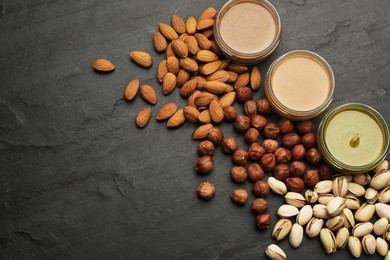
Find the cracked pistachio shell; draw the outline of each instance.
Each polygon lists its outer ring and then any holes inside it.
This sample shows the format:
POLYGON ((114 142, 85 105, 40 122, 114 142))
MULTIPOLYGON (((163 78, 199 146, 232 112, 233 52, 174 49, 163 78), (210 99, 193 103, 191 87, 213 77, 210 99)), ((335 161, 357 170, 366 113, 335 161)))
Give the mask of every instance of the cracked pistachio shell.
POLYGON ((353 214, 351 210, 347 208, 344 208, 341 214, 341 216, 344 220, 344 227, 348 228, 352 227, 352 229, 355 225, 355 219, 353 214))
POLYGON ((335 196, 332 194, 320 194, 318 197, 318 201, 320 204, 327 205, 331 199, 332 200, 335 196))
POLYGON ((333 217, 339 215, 345 207, 345 199, 341 197, 335 197, 326 205, 327 211, 330 217, 333 217))
POLYGON ((378 172, 372 177, 372 179, 370 183, 370 187, 376 189, 376 190, 380 190, 386 187, 388 184, 390 180, 390 171, 386 170, 382 170, 378 172))
POLYGON ((331 218, 326 221, 325 226, 332 231, 336 231, 343 227, 344 223, 344 218, 340 217, 342 216, 337 216, 332 218, 331 218))
POLYGON ((359 258, 361 256, 362 252, 362 246, 360 241, 357 237, 351 236, 350 235, 348 242, 348 246, 347 246, 349 251, 355 258, 359 258))
POLYGON ((337 231, 336 240, 336 244, 337 248, 342 249, 347 245, 349 236, 350 236, 348 229, 345 226, 337 231))
POLYGON ((351 182, 353 179, 352 175, 340 173, 338 174, 336 174, 332 176, 332 180, 336 179, 337 178, 342 177, 346 179, 348 181, 346 182, 351 182))
POLYGON ((367 202, 372 204, 376 202, 378 198, 378 191, 372 188, 368 188, 365 193, 364 196, 367 202))
POLYGON ((289 237, 289 241, 291 245, 293 248, 297 248, 301 245, 303 238, 303 227, 300 225, 296 223, 294 224, 293 224, 289 237))
POLYGON ((350 195, 348 195, 345 197, 345 201, 346 207, 352 210, 356 210, 360 208, 360 200, 354 196, 350 195))
POLYGON ((359 222, 367 222, 371 219, 375 212, 375 207, 373 204, 363 203, 359 209, 355 212, 355 219, 359 222))
POLYGON ((383 235, 383 239, 387 241, 388 242, 390 242, 390 225, 388 225, 386 230, 384 234, 383 235))
POLYGON ((320 239, 326 253, 330 254, 331 253, 335 253, 337 249, 336 245, 336 241, 333 232, 327 228, 322 228, 320 232, 320 239))
POLYGON ((284 182, 280 181, 273 177, 269 177, 267 181, 268 185, 269 183, 270 189, 276 194, 284 196, 287 192, 287 187, 284 182))
POLYGON ((364 251, 367 255, 371 255, 375 254, 376 248, 376 241, 374 236, 370 234, 368 234, 362 238, 362 246, 364 251))
POLYGON ((349 183, 348 184, 348 194, 352 195, 356 197, 360 197, 364 195, 365 193, 365 189, 362 185, 355 183, 351 182, 349 183))
POLYGON ((274 244, 271 244, 266 248, 265 252, 267 256, 270 260, 286 260, 287 257, 286 256, 285 252, 278 246, 274 244))
POLYGON ((381 218, 374 223, 373 230, 376 235, 379 236, 383 235, 386 231, 389 224, 389 222, 387 218, 381 218))
POLYGON ((387 218, 387 219, 390 223, 390 205, 389 205, 382 203, 376 203, 375 206, 376 210, 376 214, 381 218, 387 218))
POLYGON ((324 219, 328 219, 330 217, 327 210, 327 206, 320 204, 315 204, 313 208, 313 215, 318 218, 324 219))
POLYGON ((322 228, 324 224, 324 221, 325 220, 314 217, 313 217, 306 226, 306 227, 305 231, 307 235, 311 238, 317 237, 319 235, 322 228))
POLYGON ((311 206, 309 205, 305 205, 300 211, 297 216, 296 221, 299 225, 304 225, 308 223, 312 218, 313 214, 313 210, 311 206))
POLYGON ((376 242, 376 250, 379 255, 384 257, 388 253, 389 249, 387 242, 382 238, 381 237, 377 237, 376 242))
POLYGON ((362 174, 357 174, 353 176, 353 182, 354 182, 363 186, 365 186, 369 184, 371 180, 371 176, 367 173, 360 173, 362 174))
POLYGON ((389 164, 387 160, 385 160, 377 166, 373 171, 374 175, 375 174, 380 171, 383 170, 388 170, 389 164))
POLYGON ((318 193, 312 190, 307 190, 305 193, 305 197, 307 202, 312 204, 313 203, 317 202, 319 195, 318 197, 318 193))
POLYGON ((362 237, 366 235, 371 233, 373 229, 373 224, 370 222, 366 222, 364 223, 360 223, 354 226, 354 229, 353 227, 352 232, 353 236, 358 237, 362 237))
POLYGON ((298 208, 295 207, 287 204, 280 206, 277 212, 278 216, 282 218, 290 218, 297 215, 299 212, 298 208))
POLYGON ((342 177, 338 177, 333 180, 332 191, 334 196, 343 197, 347 195, 348 189, 348 183, 346 178, 342 177))
POLYGON ((291 230, 292 226, 292 222, 288 219, 280 219, 275 225, 272 233, 272 237, 276 240, 279 241, 283 239, 288 235, 291 230))
POLYGON ((285 202, 290 205, 294 206, 298 208, 301 208, 305 205, 306 201, 302 194, 295 192, 288 192, 285 196, 285 202))
POLYGON ((319 194, 323 194, 331 192, 333 184, 334 183, 330 180, 325 180, 317 183, 314 188, 314 191, 318 193, 319 194))
POLYGON ((386 204, 390 202, 390 187, 386 187, 388 188, 384 188, 378 195, 378 200, 381 204, 382 203, 386 204))

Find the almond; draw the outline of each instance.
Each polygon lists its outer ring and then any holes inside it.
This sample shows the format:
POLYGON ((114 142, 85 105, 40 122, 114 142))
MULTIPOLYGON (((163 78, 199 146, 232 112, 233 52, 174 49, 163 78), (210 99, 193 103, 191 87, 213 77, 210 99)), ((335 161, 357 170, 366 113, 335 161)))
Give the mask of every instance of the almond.
POLYGON ((172 27, 167 24, 163 23, 160 23, 159 26, 160 31, 164 36, 166 39, 171 41, 178 38, 178 34, 176 32, 172 27))
POLYGON ((209 92, 215 94, 221 94, 225 93, 227 88, 227 84, 223 83, 224 82, 214 81, 208 81, 207 83, 206 81, 204 88, 209 92))
POLYGON ((175 14, 173 14, 172 17, 171 23, 174 30, 179 34, 183 34, 187 31, 186 30, 185 24, 182 18, 175 14))
POLYGON ((261 84, 261 75, 259 70, 256 66, 252 68, 252 70, 250 80, 251 89, 255 91, 259 89, 261 84))
POLYGON ((195 99, 195 104, 200 107, 209 105, 212 100, 214 99, 214 95, 206 92, 207 93, 202 93, 198 95, 195 99))
POLYGON ((168 72, 167 63, 167 59, 166 61, 165 59, 161 61, 158 67, 157 72, 157 77, 159 82, 162 83, 165 76, 168 72))
POLYGON ((234 92, 231 92, 227 93, 220 98, 219 102, 223 109, 230 106, 234 103, 236 95, 236 93, 234 92))
POLYGON ((166 58, 173 57, 171 56, 175 57, 176 56, 172 48, 172 46, 170 42, 167 47, 166 51, 165 55, 166 53, 166 58))
POLYGON ((170 118, 167 122, 167 127, 172 128, 178 127, 178 126, 182 125, 185 121, 184 112, 183 114, 183 109, 179 109, 181 110, 176 111, 176 113, 171 117, 170 118))
POLYGON ((227 85, 226 92, 226 93, 234 91, 234 89, 231 85, 227 84, 225 85, 227 85))
POLYGON ((157 102, 157 96, 154 90, 151 86, 147 85, 145 85, 141 87, 141 95, 144 99, 145 100, 151 104, 156 104, 157 102))
POLYGON ((198 106, 195 104, 195 100, 197 96, 201 94, 202 93, 198 90, 195 90, 193 94, 188 98, 187 102, 188 106, 191 106, 196 108, 198 106))
POLYGON ((206 82, 208 81, 204 78, 200 76, 198 76, 196 77, 197 81, 197 90, 203 90, 206 82))
POLYGON ((205 109, 207 110, 203 110, 199 115, 198 118, 199 122, 203 124, 207 124, 211 122, 211 119, 210 114, 208 109, 205 109))
POLYGON ((186 24, 186 29, 187 33, 191 35, 191 34, 195 34, 196 33, 197 23, 196 19, 192 16, 191 16, 187 19, 186 24))
POLYGON ((206 124, 197 128, 193 134, 193 138, 196 140, 200 140, 205 139, 208 137, 209 133, 213 127, 213 125, 211 124, 206 124))
POLYGON ((147 108, 142 110, 137 114, 135 122, 138 127, 143 128, 147 125, 151 117, 151 109, 149 108, 147 108))
POLYGON ((224 70, 219 70, 207 77, 208 82, 209 81, 212 81, 227 82, 230 76, 228 72, 224 70))
POLYGON ((188 50, 188 52, 194 55, 196 54, 199 49, 198 43, 195 37, 193 36, 188 36, 184 41, 187 46, 188 50))
POLYGON ((184 84, 180 90, 180 94, 183 98, 187 98, 191 95, 193 94, 193 93, 196 89, 197 80, 196 79, 192 79, 184 84))
POLYGON ((190 76, 190 74, 186 71, 182 69, 178 72, 177 79, 177 86, 179 87, 183 85, 189 80, 190 76))
POLYGON ((187 37, 191 36, 189 34, 185 33, 183 35, 182 33, 179 37, 179 39, 182 39, 184 41, 187 37))
POLYGON ((247 86, 248 85, 250 80, 250 76, 249 73, 243 73, 238 76, 237 80, 234 85, 236 89, 247 86))
POLYGON ((228 67, 229 70, 235 72, 239 74, 244 73, 248 71, 248 67, 243 65, 234 64, 230 64, 228 67))
POLYGON ((195 37, 196 39, 200 48, 204 50, 209 50, 211 47, 211 43, 209 39, 205 36, 203 34, 197 33, 196 32, 195 37))
POLYGON ((222 70, 226 70, 230 64, 230 60, 223 60, 221 65, 219 69, 222 70))
POLYGON ((208 28, 214 25, 214 19, 201 19, 203 20, 198 20, 197 26, 197 30, 203 30, 208 28))
POLYGON ((180 70, 180 66, 179 61, 175 56, 172 56, 167 58, 167 66, 168 72, 170 72, 176 75, 177 75, 180 70))
POLYGON ((211 62, 204 65, 200 70, 201 73, 207 76, 217 71, 219 68, 221 64, 221 61, 217 60, 218 61, 211 62))
POLYGON ((139 51, 134 51, 130 53, 130 56, 133 61, 139 65, 146 68, 151 67, 153 63, 152 58, 148 53, 139 51))
POLYGON ((194 60, 190 58, 186 58, 184 59, 180 59, 180 65, 182 68, 183 69, 190 73, 198 71, 199 68, 197 62, 194 60))
POLYGON ((224 112, 222 107, 217 101, 213 100, 210 104, 209 106, 209 110, 210 116, 213 122, 218 123, 222 121, 223 121, 224 117, 224 112))
POLYGON ((191 106, 187 106, 182 110, 184 111, 184 115, 187 120, 191 122, 198 122, 198 117, 200 113, 197 109, 191 106))
POLYGON ((219 57, 221 54, 221 53, 219 49, 217 44, 215 44, 217 43, 213 41, 209 41, 211 42, 211 51, 212 51, 218 55, 219 57))
POLYGON ((153 41, 155 49, 159 52, 165 51, 167 47, 168 44, 166 39, 160 32, 156 31, 153 35, 153 41))
POLYGON ((177 110, 177 105, 173 103, 167 103, 160 109, 156 117, 156 120, 160 120, 159 121, 167 119, 171 117, 177 110))
POLYGON ((199 17, 199 20, 206 19, 214 19, 218 13, 216 9, 213 7, 207 7, 209 8, 205 9, 199 17))
POLYGON ((181 39, 176 39, 171 42, 172 48, 172 49, 178 57, 182 58, 186 58, 188 55, 188 48, 184 41, 181 39))
POLYGON ((97 59, 93 62, 92 66, 96 71, 103 72, 109 72, 115 70, 115 67, 113 63, 108 60, 104 59, 97 59))
POLYGON ((238 74, 237 73, 232 71, 228 71, 229 75, 229 79, 226 81, 230 83, 236 82, 238 78, 238 74))
POLYGON ((168 72, 164 78, 163 83, 163 88, 162 88, 164 96, 169 94, 175 89, 177 80, 175 75, 172 73, 168 72))
POLYGON ((137 94, 139 87, 139 81, 140 80, 136 79, 130 82, 125 89, 124 94, 124 98, 128 101, 130 101, 135 98, 136 94, 137 94))
POLYGON ((208 62, 212 62, 218 60, 218 56, 213 52, 208 50, 201 50, 197 52, 196 56, 197 60, 203 62, 207 63, 208 62))
POLYGON ((213 36, 214 30, 213 32, 213 27, 211 27, 209 28, 202 31, 201 30, 201 34, 202 34, 207 38, 211 38, 213 36))

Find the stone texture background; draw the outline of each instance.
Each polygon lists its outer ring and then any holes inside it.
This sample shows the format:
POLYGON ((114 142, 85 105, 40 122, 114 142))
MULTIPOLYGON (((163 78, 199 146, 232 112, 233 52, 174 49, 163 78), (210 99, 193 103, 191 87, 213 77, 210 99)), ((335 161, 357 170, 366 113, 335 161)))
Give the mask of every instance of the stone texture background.
MULTIPOLYGON (((196 176, 193 169, 197 143, 190 137, 196 126, 188 123, 176 130, 168 130, 163 123, 151 121, 145 130, 137 129, 134 124, 135 115, 141 109, 149 106, 140 97, 129 104, 122 99, 123 88, 131 79, 139 78, 143 84, 150 84, 157 90, 159 102, 152 109, 154 115, 165 102, 172 101, 183 107, 185 103, 176 92, 167 97, 163 96, 155 78, 156 66, 163 57, 154 51, 151 38, 159 22, 169 22, 172 12, 186 18, 190 15, 198 15, 208 6, 221 7, 225 1, 184 0, 156 1, 115 0, 109 1, 83 0, 0 0, 0 259, 263 259, 266 245, 274 242, 270 237, 271 229, 264 232, 257 231, 248 205, 244 207, 235 206, 229 199, 230 190, 237 187, 229 178, 230 158, 219 151, 215 157, 216 169, 207 177, 196 176), (194 192, 196 186, 205 179, 214 182, 217 188, 217 196, 209 204, 198 200, 194 192), (149 70, 138 67, 129 60, 128 53, 133 50, 143 50, 153 54, 155 65, 149 70), (103 75, 92 72, 91 63, 97 57, 108 58, 118 66, 114 73, 103 75)), ((267 61, 259 65, 263 75, 272 61, 285 52, 296 49, 307 49, 320 53, 331 65, 336 75, 337 89, 332 107, 349 102, 361 102, 373 106, 390 122, 389 86, 390 80, 390 2, 385 0, 273 0, 283 20, 284 31, 281 46, 267 61)), ((345 249, 331 256, 324 255, 319 239, 309 240, 305 237, 302 248, 293 251, 286 240, 279 243, 291 259, 332 258, 337 259, 352 258, 345 249)), ((270 195, 268 200, 273 206, 269 211, 276 220, 277 206, 283 203, 282 198, 270 195)), ((238 136, 231 124, 222 123, 221 127, 227 136, 238 136)), ((256 99, 265 96, 262 89, 255 95, 256 99)), ((251 189, 249 183, 242 186, 251 189)))

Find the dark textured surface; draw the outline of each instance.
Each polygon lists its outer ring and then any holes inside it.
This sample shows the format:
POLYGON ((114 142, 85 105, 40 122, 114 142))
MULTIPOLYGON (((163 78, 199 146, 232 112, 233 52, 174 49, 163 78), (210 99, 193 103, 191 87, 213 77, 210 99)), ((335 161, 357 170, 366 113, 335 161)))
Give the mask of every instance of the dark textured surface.
MULTIPOLYGON (((274 242, 270 237, 271 229, 260 233, 254 226, 254 217, 249 210, 249 206, 237 207, 229 199, 230 190, 238 186, 231 182, 228 173, 231 166, 230 158, 218 151, 215 157, 216 168, 208 177, 198 177, 192 169, 198 143, 192 140, 191 135, 196 126, 188 123, 176 130, 167 130, 164 124, 151 121, 145 130, 137 129, 134 124, 135 115, 141 109, 149 106, 139 97, 129 104, 122 99, 123 88, 132 78, 138 78, 144 83, 150 84, 157 90, 159 101, 152 109, 154 115, 165 102, 172 101, 183 107, 185 103, 176 92, 167 97, 163 96, 155 78, 155 70, 162 57, 154 52, 151 37, 159 22, 169 22, 171 13, 176 13, 184 18, 197 14, 210 5, 219 8, 225 1, 159 1, 33 0, 0 0, 0 259, 262 259, 265 246, 274 242), (194 191, 197 184, 206 180, 215 182, 218 194, 210 203, 204 203, 196 198, 194 191), (152 69, 146 70, 138 67, 129 60, 128 53, 133 50, 143 50, 153 54, 155 64, 152 69), (106 75, 94 73, 89 65, 97 57, 108 58, 116 64, 116 72, 106 75)), ((361 102, 373 106, 390 122, 389 86, 390 80, 390 2, 385 0, 290 0, 274 0, 283 21, 284 31, 281 45, 269 60, 259 66, 263 75, 270 63, 281 54, 293 49, 308 49, 319 53, 330 63, 336 75, 337 91, 332 107, 348 102, 361 102)), ((328 257, 324 254, 318 239, 309 240, 305 238, 301 249, 293 250, 286 240, 280 243, 290 259, 331 258, 338 259, 351 258, 346 249, 328 257)), ((270 195, 271 213, 274 217, 278 205, 282 204, 282 198, 270 195)), ((221 127, 227 136, 235 136, 232 125, 223 123, 221 127)), ((262 90, 255 95, 256 99, 264 95, 262 90)), ((242 186, 251 189, 249 183, 242 186)))

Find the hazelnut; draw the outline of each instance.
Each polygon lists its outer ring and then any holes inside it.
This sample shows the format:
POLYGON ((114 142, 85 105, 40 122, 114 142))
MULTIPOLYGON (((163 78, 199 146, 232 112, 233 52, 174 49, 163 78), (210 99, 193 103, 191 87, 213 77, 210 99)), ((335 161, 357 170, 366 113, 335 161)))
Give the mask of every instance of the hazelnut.
POLYGON ((286 179, 286 185, 289 191, 296 192, 301 192, 305 187, 304 181, 299 177, 294 177, 286 179))
POLYGON ((319 181, 319 175, 318 170, 308 170, 304 175, 304 181, 307 187, 308 186, 315 186, 319 181))
POLYGON ((270 187, 266 181, 260 180, 253 184, 252 188, 252 192, 258 197, 265 197, 269 194, 270 190, 270 187))
POLYGON ((284 119, 284 118, 280 120, 279 119, 278 124, 277 122, 281 134, 286 134, 292 132, 294 130, 294 126, 292 122, 288 119, 284 119))
POLYGON ((256 222, 257 226, 260 230, 264 230, 268 228, 270 228, 269 227, 271 223, 271 216, 268 214, 261 214, 256 217, 256 222))
POLYGON ((235 120, 237 116, 237 112, 235 108, 233 106, 229 106, 229 107, 224 108, 224 119, 229 122, 231 122, 235 120))
POLYGON ((244 115, 238 115, 235 120, 234 125, 235 128, 238 132, 243 133, 247 131, 250 127, 250 122, 251 122, 250 118, 244 115))
POLYGON ((300 144, 301 140, 300 136, 296 133, 294 132, 293 132, 283 135, 282 140, 283 146, 289 148, 291 148, 299 144, 300 144))
POLYGON ((224 138, 222 143, 223 149, 226 152, 224 153, 230 154, 237 150, 238 148, 238 144, 236 138, 224 138))
POLYGON ((254 144, 253 142, 249 148, 248 155, 250 159, 256 161, 260 159, 265 153, 265 151, 263 147, 259 144, 254 142, 254 144))
POLYGON ((240 166, 233 166, 231 170, 231 174, 230 175, 232 180, 237 183, 242 183, 246 181, 248 175, 246 169, 244 167, 240 166))
POLYGON ((286 164, 278 164, 274 169, 274 177, 279 180, 283 181, 287 179, 290 175, 289 166, 286 164))
POLYGON ((266 137, 270 139, 277 139, 279 135, 280 131, 278 125, 273 123, 269 123, 264 127, 263 132, 266 137))
POLYGON ((232 159, 235 164, 241 166, 245 166, 247 162, 248 157, 248 153, 245 150, 239 149, 233 153, 232 159))
POLYGON ((257 113, 257 109, 256 102, 252 100, 248 100, 250 101, 245 102, 244 107, 244 111, 247 116, 251 118, 253 118, 257 113))
POLYGON ((257 142, 259 140, 260 134, 258 130, 254 128, 249 128, 247 132, 246 133, 244 138, 246 142, 250 144, 253 143, 257 142))
POLYGON ((262 146, 265 150, 266 153, 271 153, 275 152, 279 145, 278 141, 271 139, 267 139, 263 141, 262 146))
POLYGON ((208 140, 204 140, 198 145, 198 149, 199 155, 203 156, 206 155, 212 156, 214 153, 215 148, 213 143, 208 140))
POLYGON ((246 190, 241 188, 237 189, 235 189, 231 194, 231 198, 236 204, 241 205, 245 205, 248 199, 248 194, 246 190))
POLYGON ((294 161, 290 164, 289 168, 291 176, 296 177, 300 177, 304 175, 306 169, 306 165, 302 162, 298 161, 294 161))
POLYGON ((208 182, 202 182, 197 188, 197 193, 200 198, 204 200, 209 200, 215 195, 215 191, 216 191, 215 187, 212 183, 208 182))
POLYGON ((318 164, 321 160, 321 156, 318 150, 316 150, 318 149, 313 147, 308 150, 306 154, 306 161, 313 165, 318 164))
POLYGON ((258 114, 263 115, 268 115, 272 113, 272 108, 270 104, 267 99, 260 99, 257 103, 257 108, 258 114))
POLYGON ((307 133, 312 132, 314 128, 314 124, 313 122, 309 120, 304 120, 306 121, 302 121, 298 122, 296 128, 299 133, 303 135, 307 133))
POLYGON ((261 214, 266 213, 269 207, 269 205, 266 199, 262 198, 257 198, 252 202, 251 207, 252 212, 256 214, 261 214))
POLYGON ((245 102, 253 99, 253 94, 251 89, 247 87, 240 87, 240 88, 236 90, 236 96, 237 100, 241 103, 245 103, 245 102))
POLYGON ((311 132, 306 134, 302 137, 302 144, 306 147, 304 148, 309 149, 316 146, 317 142, 317 139, 315 134, 311 132))
POLYGON ((267 153, 261 158, 260 163, 261 167, 266 171, 271 171, 275 168, 276 164, 276 160, 274 155, 269 153, 267 153))
POLYGON ((223 139, 224 139, 224 135, 223 131, 219 128, 217 127, 213 127, 210 131, 208 136, 208 140, 209 140, 215 145, 222 143, 223 139))
POLYGON ((251 163, 248 167, 248 171, 247 169, 249 179, 253 182, 256 182, 260 180, 264 177, 264 171, 258 163, 251 163))
POLYGON ((292 150, 291 151, 291 156, 292 160, 296 161, 300 161, 304 159, 306 154, 306 150, 304 146, 301 144, 294 146, 292 150))
POLYGON ((260 115, 255 115, 255 116, 251 118, 251 123, 252 127, 253 127, 259 130, 263 130, 267 123, 267 119, 264 117, 260 115))
POLYGON ((290 161, 291 159, 291 153, 288 149, 280 147, 279 149, 278 147, 274 153, 274 154, 276 161, 277 164, 284 164, 290 161))
POLYGON ((195 167, 195 171, 200 174, 206 174, 210 172, 213 169, 214 165, 213 161, 211 156, 206 155, 197 159, 195 167))
POLYGON ((319 166, 319 168, 318 170, 320 178, 323 180, 330 180, 332 177, 334 173, 333 171, 327 164, 323 163, 319 166))

